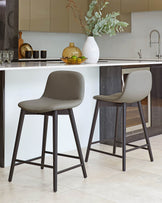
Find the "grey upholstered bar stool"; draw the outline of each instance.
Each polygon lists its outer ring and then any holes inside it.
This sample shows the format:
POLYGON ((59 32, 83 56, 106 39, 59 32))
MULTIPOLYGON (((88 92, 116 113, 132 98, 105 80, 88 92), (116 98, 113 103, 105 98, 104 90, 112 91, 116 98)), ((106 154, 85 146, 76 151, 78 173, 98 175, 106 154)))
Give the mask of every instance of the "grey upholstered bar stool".
POLYGON ((92 125, 89 140, 86 154, 86 158, 85 160, 87 163, 89 156, 90 150, 122 158, 122 170, 125 171, 126 169, 126 152, 141 148, 144 149, 148 150, 151 162, 152 160, 153 162, 153 157, 152 153, 149 139, 145 122, 142 108, 141 104, 141 100, 148 96, 151 90, 152 86, 152 76, 150 71, 146 70, 142 70, 138 71, 135 71, 130 73, 127 78, 126 81, 123 91, 123 92, 116 93, 112 95, 102 95, 94 96, 94 99, 97 99, 96 104, 92 125), (97 142, 92 142, 98 111, 99 107, 104 106, 106 105, 111 106, 116 106, 116 116, 115 133, 114 140, 113 153, 110 153, 92 148, 91 145, 96 143, 97 142), (129 103, 135 103, 137 102, 140 115, 142 123, 146 141, 146 145, 138 146, 130 143, 126 144, 126 104, 129 103), (120 155, 116 154, 116 145, 117 141, 116 139, 117 135, 118 115, 118 108, 122 108, 123 115, 122 120, 122 138, 120 143, 122 144, 122 155, 120 155), (133 147, 133 148, 126 150, 126 145, 133 147))
POLYGON ((24 163, 41 166, 42 170, 44 167, 53 168, 53 189, 55 193, 57 190, 57 174, 79 167, 83 168, 82 169, 84 178, 88 177, 87 176, 82 154, 80 143, 75 122, 72 108, 78 106, 82 102, 84 94, 84 78, 80 73, 72 71, 57 71, 51 73, 48 78, 44 93, 41 98, 33 100, 24 101, 19 103, 18 105, 21 109, 15 144, 14 149, 10 171, 9 178, 9 182, 13 181, 12 180, 15 165, 18 165, 24 163), (34 158, 26 161, 17 159, 17 154, 21 133, 25 114, 30 115, 28 114, 33 114, 44 115, 44 126, 43 133, 42 152, 42 156, 34 158), (68 114, 70 118, 71 123, 77 148, 78 154, 80 156, 75 156, 64 154, 59 154, 57 148, 58 137, 57 133, 58 117, 59 114, 68 114), (80 160, 80 163, 69 168, 59 171, 57 169, 57 155, 78 159, 80 160), (47 131, 48 119, 49 115, 53 117, 53 152, 46 151, 46 143, 47 131), (45 153, 53 154, 53 166, 44 164, 45 153), (31 161, 41 158, 41 163, 35 163, 31 161))

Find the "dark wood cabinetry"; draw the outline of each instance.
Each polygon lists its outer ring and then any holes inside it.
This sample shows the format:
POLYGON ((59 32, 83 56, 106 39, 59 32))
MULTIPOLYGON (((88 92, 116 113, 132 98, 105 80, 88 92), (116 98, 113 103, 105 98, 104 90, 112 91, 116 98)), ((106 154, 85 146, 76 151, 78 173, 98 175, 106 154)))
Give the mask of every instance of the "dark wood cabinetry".
POLYGON ((18 0, 13 0, 11 1, 7 0, 5 1, 1 1, 0 12, 0 50, 8 49, 10 50, 14 50, 15 54, 14 58, 17 59, 18 57, 18 0))

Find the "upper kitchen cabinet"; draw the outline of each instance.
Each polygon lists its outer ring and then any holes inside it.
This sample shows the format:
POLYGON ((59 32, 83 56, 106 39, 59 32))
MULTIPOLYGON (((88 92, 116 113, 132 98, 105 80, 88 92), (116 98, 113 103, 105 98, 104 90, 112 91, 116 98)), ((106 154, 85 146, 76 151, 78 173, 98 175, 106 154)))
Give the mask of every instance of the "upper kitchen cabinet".
POLYGON ((30 17, 30 1, 32 0, 19 0, 19 30, 23 30, 26 31, 30 30, 30 19, 29 21, 30 17))
POLYGON ((66 7, 67 3, 67 0, 51 0, 51 20, 50 31, 53 32, 68 32, 69 30, 69 11, 66 7))
POLYGON ((162 0, 148 0, 149 2, 149 10, 151 11, 155 10, 153 11, 158 10, 162 10, 162 0))
MULTIPOLYGON (((67 0, 19 0, 19 30, 26 31, 36 31, 57 32, 65 32, 78 33, 82 33, 79 22, 75 18, 71 9, 66 8, 67 2, 67 0)), ((84 15, 88 8, 88 0, 76 0, 77 5, 82 15, 83 14, 84 15)))
MULTIPOLYGON (((82 30, 80 24, 76 18, 75 18, 72 10, 71 9, 67 9, 69 10, 69 32, 74 33, 82 33, 82 30)), ((75 1, 78 7, 79 11, 78 13, 77 11, 77 14, 81 14, 81 16, 84 16, 86 13, 88 9, 88 3, 90 3, 86 0, 77 0, 75 1)))
POLYGON ((120 3, 121 5, 120 1, 122 0, 110 0, 107 2, 109 2, 108 6, 106 10, 109 12, 113 12, 112 11, 116 12, 120 12, 120 3))
POLYGON ((50 31, 50 5, 51 7, 50 1, 52 0, 31 0, 31 5, 30 10, 31 8, 30 29, 32 31, 50 31))
MULTIPOLYGON (((136 12, 144 11, 148 11, 149 5, 149 4, 148 0, 121 0, 121 13, 125 13, 136 12)), ((151 1, 155 1, 157 0, 153 0, 151 1)), ((158 0, 160 1, 162 0, 158 0)))
POLYGON ((52 0, 19 0, 19 30, 26 31, 50 31, 50 7, 51 3, 49 2, 52 0))

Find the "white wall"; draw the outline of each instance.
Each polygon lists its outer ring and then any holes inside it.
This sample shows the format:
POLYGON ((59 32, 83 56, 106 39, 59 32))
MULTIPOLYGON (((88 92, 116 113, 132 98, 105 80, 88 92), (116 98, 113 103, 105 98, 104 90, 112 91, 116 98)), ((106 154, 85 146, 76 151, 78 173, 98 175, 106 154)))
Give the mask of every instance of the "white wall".
POLYGON ((76 46, 82 49, 86 36, 83 34, 62 33, 56 33, 38 32, 23 32, 22 39, 23 37, 24 42, 31 44, 33 50, 47 50, 47 57, 52 58, 59 58, 62 56, 62 52, 65 47, 69 46, 70 41, 71 42, 74 42, 76 46))
MULTIPOLYGON (((143 58, 155 58, 157 48, 157 44, 150 48, 149 43, 149 34, 152 29, 158 29, 162 36, 162 11, 156 11, 154 12, 142 12, 132 13, 132 33, 122 33, 115 35, 117 36, 110 37, 106 35, 101 37, 96 37, 100 50, 100 57, 109 57, 107 58, 114 57, 116 58, 121 57, 125 57, 138 58, 137 52, 141 49, 143 58)), ((48 49, 48 57, 61 57, 63 49, 68 46, 69 42, 75 42, 76 46, 82 49, 86 36, 83 34, 59 33, 23 32, 23 37, 24 41, 30 43, 34 49, 38 49, 39 50, 44 49, 48 49)), ((153 40, 156 40, 157 36, 153 35, 153 40)), ((161 48, 162 46, 162 39, 161 41, 161 48)))
MULTIPOLYGON (((132 13, 132 32, 130 33, 122 33, 118 34, 115 36, 111 37, 105 36, 99 37, 96 39, 98 43, 100 49, 101 57, 106 57, 110 58, 113 57, 118 58, 122 57, 131 58, 136 58, 138 57, 137 53, 141 48, 143 58, 155 58, 157 47, 157 45, 153 45, 150 49, 149 41, 150 43, 149 37, 150 31, 154 29, 156 29, 160 32, 161 36, 161 40, 162 38, 162 11, 157 11, 153 12, 142 12, 132 13)), ((155 41, 157 41, 157 35, 153 35, 152 38, 155 41)), ((162 49, 162 39, 161 41, 161 51, 162 49)), ((161 53, 162 55, 162 50, 161 53)))

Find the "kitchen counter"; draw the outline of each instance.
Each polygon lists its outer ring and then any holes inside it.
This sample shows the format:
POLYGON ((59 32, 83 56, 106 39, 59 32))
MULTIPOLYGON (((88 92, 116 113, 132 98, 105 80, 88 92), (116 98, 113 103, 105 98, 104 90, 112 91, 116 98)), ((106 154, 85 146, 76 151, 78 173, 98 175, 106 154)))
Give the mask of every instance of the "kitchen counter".
POLYGON ((7 63, 0 65, 0 71, 7 70, 17 70, 34 69, 54 68, 53 67, 64 69, 67 68, 75 68, 80 67, 78 68, 87 67, 98 67, 103 66, 101 67, 120 66, 139 66, 154 65, 158 65, 162 64, 162 60, 138 60, 136 59, 132 60, 118 59, 120 60, 114 59, 104 59, 102 60, 96 64, 87 64, 85 63, 77 65, 68 65, 64 63, 61 61, 55 61, 37 62, 39 61, 33 62, 34 61, 28 62, 13 62, 10 64, 7 63))

